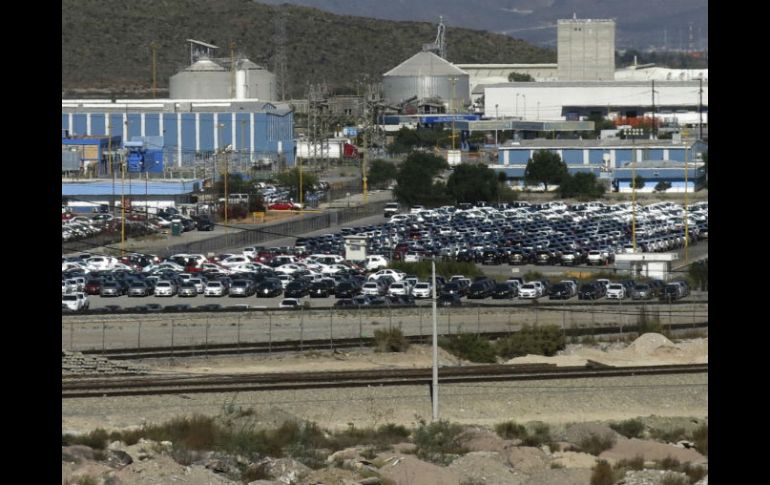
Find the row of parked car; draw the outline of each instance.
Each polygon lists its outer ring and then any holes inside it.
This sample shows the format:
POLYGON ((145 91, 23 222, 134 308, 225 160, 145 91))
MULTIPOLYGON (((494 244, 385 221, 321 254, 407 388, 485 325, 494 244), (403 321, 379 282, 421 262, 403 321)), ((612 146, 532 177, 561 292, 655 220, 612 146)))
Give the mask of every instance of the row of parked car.
MULTIPOLYGON (((593 203, 568 205, 558 202, 536 205, 517 202, 509 204, 483 204, 440 207, 436 209, 414 208, 407 213, 396 213, 384 224, 346 228, 337 233, 297 239, 296 246, 298 252, 343 254, 345 235, 367 235, 368 254, 382 255, 395 260, 415 261, 435 257, 487 264, 526 264, 605 265, 613 263, 615 254, 634 251, 632 236, 632 220, 634 216, 630 203, 618 204, 593 203)), ((669 202, 637 206, 635 231, 637 252, 663 252, 681 248, 685 243, 694 244, 708 236, 708 202, 694 204, 685 212, 681 205, 669 202), (685 217, 689 226, 685 236, 685 217)))

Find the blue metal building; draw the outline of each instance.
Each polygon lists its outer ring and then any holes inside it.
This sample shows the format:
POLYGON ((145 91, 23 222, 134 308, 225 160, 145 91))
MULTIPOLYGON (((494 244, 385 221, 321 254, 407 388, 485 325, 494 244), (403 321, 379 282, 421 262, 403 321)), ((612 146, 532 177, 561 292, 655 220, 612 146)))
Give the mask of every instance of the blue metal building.
POLYGON ((660 181, 668 181, 671 185, 670 191, 684 191, 685 179, 689 190, 694 190, 696 181, 700 173, 702 153, 707 149, 707 145, 698 140, 633 140, 627 139, 581 140, 569 139, 539 140, 522 140, 499 147, 498 156, 498 164, 489 167, 496 171, 504 172, 509 179, 522 181, 527 163, 537 151, 543 150, 557 153, 566 164, 570 173, 583 172, 590 172, 603 179, 610 179, 622 192, 631 190, 631 179, 634 172, 645 179, 645 186, 641 191, 653 191, 656 184, 660 181), (685 178, 685 162, 687 162, 687 175, 685 178))
POLYGON ((293 111, 287 106, 264 102, 241 100, 163 100, 62 100, 62 130, 67 130, 71 137, 112 134, 126 140, 142 137, 156 136, 163 137, 164 164, 179 167, 193 165, 196 160, 228 147, 236 154, 251 162, 260 160, 285 161, 288 166, 294 165, 295 155, 293 124, 293 111))

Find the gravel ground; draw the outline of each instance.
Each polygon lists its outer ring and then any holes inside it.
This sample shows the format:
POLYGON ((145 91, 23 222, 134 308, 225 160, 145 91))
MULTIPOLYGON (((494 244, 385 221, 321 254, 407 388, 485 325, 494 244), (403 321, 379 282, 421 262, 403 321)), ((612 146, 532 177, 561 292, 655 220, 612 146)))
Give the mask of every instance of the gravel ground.
MULTIPOLYGON (((708 413, 708 374, 699 374, 537 381, 498 383, 439 385, 440 417, 454 422, 490 425, 508 420, 556 423, 626 419, 647 415, 707 417, 708 413)), ((292 391, 250 392, 231 394, 202 394, 80 399, 62 400, 62 432, 83 432, 99 427, 120 428, 164 421, 179 415, 197 413, 216 415, 226 406, 254 408, 261 412, 282 412, 315 421, 323 427, 344 428, 351 422, 358 427, 378 425, 389 422, 416 426, 419 418, 431 419, 431 407, 428 386, 401 386, 358 389, 331 389, 292 391)))

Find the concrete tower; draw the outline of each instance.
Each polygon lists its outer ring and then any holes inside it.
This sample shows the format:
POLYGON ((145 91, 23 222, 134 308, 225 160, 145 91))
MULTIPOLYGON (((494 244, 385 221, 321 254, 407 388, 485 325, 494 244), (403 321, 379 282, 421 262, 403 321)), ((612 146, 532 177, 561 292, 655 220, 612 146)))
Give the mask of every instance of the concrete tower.
POLYGON ((615 66, 615 20, 580 19, 574 18, 566 20, 558 20, 557 41, 558 79, 562 81, 591 81, 598 80, 607 81, 614 80, 615 66))

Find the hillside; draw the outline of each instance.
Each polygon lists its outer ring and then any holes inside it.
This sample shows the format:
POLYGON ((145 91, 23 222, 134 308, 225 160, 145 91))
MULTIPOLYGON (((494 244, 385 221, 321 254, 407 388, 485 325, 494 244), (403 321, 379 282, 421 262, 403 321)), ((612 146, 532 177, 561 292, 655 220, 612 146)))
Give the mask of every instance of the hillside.
MULTIPOLYGON (((286 53, 290 96, 301 97, 308 82, 326 82, 337 92, 355 92, 356 81, 380 79, 382 74, 419 51, 423 43, 433 42, 436 35, 436 24, 417 22, 397 22, 331 14, 310 8, 286 5, 270 6, 243 0, 62 0, 62 96, 80 95, 84 89, 101 90, 105 93, 148 92, 152 82, 150 42, 157 42, 157 78, 159 88, 168 88, 168 78, 189 62, 189 52, 184 39, 192 38, 218 45, 222 56, 228 56, 230 41, 251 60, 274 71, 275 35, 275 17, 282 11, 286 19, 286 53)), ((468 29, 448 28, 448 60, 459 63, 515 63, 556 62, 555 52, 539 48, 507 36, 468 29)))

